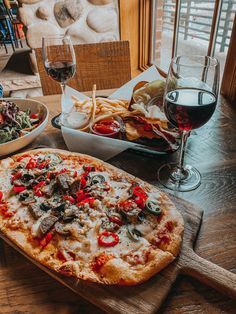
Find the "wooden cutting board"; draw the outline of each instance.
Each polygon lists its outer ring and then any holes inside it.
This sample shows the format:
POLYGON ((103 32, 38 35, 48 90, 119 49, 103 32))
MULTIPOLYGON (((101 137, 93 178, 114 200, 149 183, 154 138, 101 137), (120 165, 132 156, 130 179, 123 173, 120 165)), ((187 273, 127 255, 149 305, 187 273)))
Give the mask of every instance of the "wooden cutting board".
POLYGON ((138 286, 130 287, 105 286, 79 281, 59 275, 31 259, 21 250, 7 239, 0 232, 0 237, 4 239, 8 244, 24 255, 40 268, 46 272, 51 276, 81 296, 109 313, 116 313, 141 314, 155 313, 161 305, 179 274, 186 274, 194 277, 223 293, 231 297, 236 298, 236 275, 212 263, 205 260, 194 253, 193 248, 201 223, 203 211, 192 204, 176 197, 170 196, 176 205, 179 211, 183 214, 185 222, 185 229, 183 243, 179 257, 170 265, 160 273, 155 276, 145 283, 138 286))

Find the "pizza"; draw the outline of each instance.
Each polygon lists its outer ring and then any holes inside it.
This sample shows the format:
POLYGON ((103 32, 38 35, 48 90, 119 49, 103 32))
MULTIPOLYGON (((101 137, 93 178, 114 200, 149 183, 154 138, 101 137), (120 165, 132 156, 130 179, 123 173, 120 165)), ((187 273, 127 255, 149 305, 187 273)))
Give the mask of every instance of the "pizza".
POLYGON ((182 217, 166 194, 145 182, 123 171, 90 156, 54 149, 41 149, 30 151, 4 159, 0 163, 0 232, 32 258, 56 272, 79 279, 105 284, 132 285, 145 281, 165 267, 175 259, 180 249, 184 227, 184 223, 182 217))

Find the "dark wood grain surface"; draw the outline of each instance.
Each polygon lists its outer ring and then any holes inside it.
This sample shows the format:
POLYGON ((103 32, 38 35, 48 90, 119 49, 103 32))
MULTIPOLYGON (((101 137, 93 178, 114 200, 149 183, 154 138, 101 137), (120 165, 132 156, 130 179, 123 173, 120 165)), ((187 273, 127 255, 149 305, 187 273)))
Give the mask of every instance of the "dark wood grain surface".
MULTIPOLYGON (((196 252, 202 257, 236 274, 236 110, 222 98, 214 115, 208 123, 200 129, 193 132, 187 147, 186 161, 197 167, 202 172, 202 184, 197 190, 190 192, 177 193, 176 195, 183 198, 204 209, 203 223, 195 247, 196 252)), ((0 246, 0 313, 14 314, 19 313, 69 313, 102 313, 101 311, 59 284, 29 262, 22 256, 1 241, 0 246)), ((212 289, 189 277, 180 276, 159 312, 164 313, 236 313, 236 304, 235 300, 230 299, 212 289)), ((151 157, 135 154, 131 152, 125 152, 108 161, 114 165, 153 184, 159 186, 156 177, 156 172, 159 166, 169 160, 176 160, 177 153, 172 155, 151 157)), ((52 147, 65 148, 60 132, 48 126, 46 132, 39 137, 33 146, 44 145, 52 147)), ((51 117, 60 111, 60 98, 53 96, 41 98, 51 110, 51 117)))

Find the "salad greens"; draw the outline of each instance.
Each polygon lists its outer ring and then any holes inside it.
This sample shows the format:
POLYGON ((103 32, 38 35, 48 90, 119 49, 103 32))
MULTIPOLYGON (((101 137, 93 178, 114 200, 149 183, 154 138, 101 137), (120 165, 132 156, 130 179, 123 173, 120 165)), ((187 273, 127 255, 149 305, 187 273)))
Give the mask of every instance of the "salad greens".
POLYGON ((32 114, 31 116, 30 110, 23 111, 13 102, 1 100, 0 105, 0 145, 7 142, 18 138, 28 133, 39 124, 38 114, 32 114))

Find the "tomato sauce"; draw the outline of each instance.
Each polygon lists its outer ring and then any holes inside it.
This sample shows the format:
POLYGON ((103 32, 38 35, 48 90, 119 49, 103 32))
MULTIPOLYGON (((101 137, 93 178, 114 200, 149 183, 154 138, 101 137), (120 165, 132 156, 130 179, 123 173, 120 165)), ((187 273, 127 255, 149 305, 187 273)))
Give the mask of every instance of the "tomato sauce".
POLYGON ((112 119, 102 120, 95 123, 92 127, 92 132, 95 134, 110 137, 115 137, 120 131, 120 125, 118 121, 112 119))

